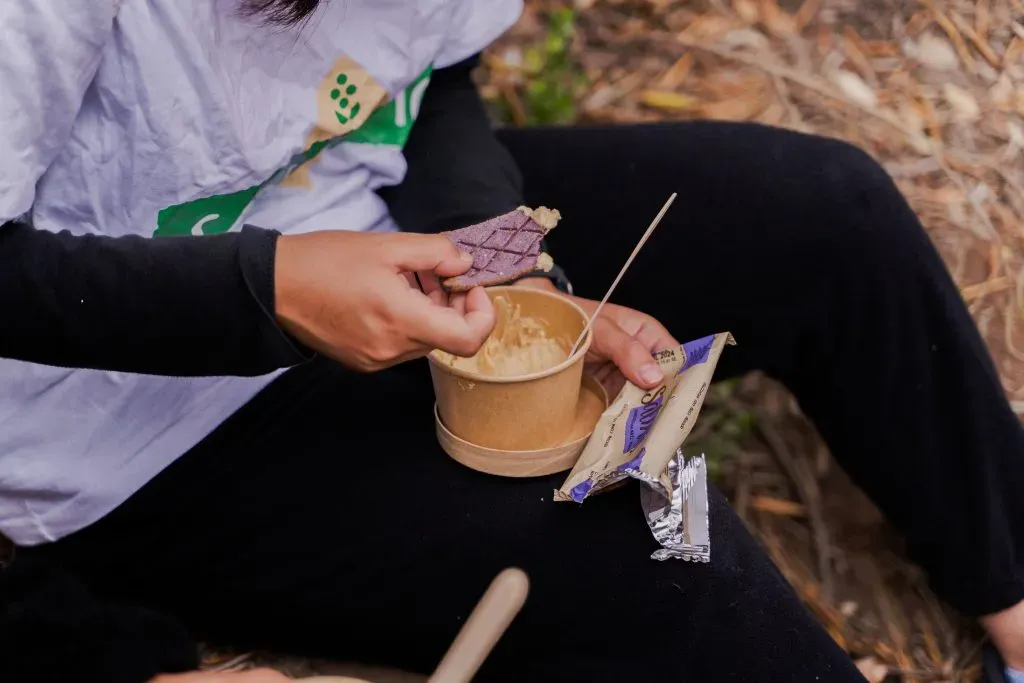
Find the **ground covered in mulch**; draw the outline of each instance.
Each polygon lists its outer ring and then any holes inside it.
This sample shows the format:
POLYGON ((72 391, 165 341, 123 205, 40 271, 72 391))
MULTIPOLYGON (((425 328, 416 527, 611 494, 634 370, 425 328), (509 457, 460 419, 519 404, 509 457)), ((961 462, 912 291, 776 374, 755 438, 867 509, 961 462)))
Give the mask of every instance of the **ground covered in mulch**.
MULTIPOLYGON (((1024 415, 1024 5, 1020 0, 885 2, 881 0, 579 0, 568 2, 533 2, 517 27, 490 53, 480 85, 507 124, 713 119, 756 121, 850 140, 873 154, 896 179, 943 254, 990 347, 1015 410, 1024 415)), ((811 609, 872 681, 975 680, 980 633, 947 610, 931 595, 919 570, 905 560, 898 540, 872 505, 848 482, 787 392, 756 375, 714 392, 693 440, 709 452, 719 482, 811 609)))
MULTIPOLYGON (((628 122, 696 119, 749 120, 838 137, 862 146, 886 166, 921 217, 946 260, 991 349, 1015 410, 1024 416, 1024 2, 1019 0, 924 0, 915 3, 878 0, 532 0, 518 25, 488 53, 479 83, 497 118, 507 125, 584 122, 628 122)), ((759 376, 715 388, 691 442, 709 453, 717 480, 811 609, 872 681, 976 680, 980 632, 947 610, 930 592, 919 570, 904 559, 899 542, 878 513, 833 464, 824 446, 787 393, 759 376)), ((312 672, 308 662, 277 662, 295 675, 312 672)), ((256 660, 217 657, 210 664, 248 666, 256 660)))

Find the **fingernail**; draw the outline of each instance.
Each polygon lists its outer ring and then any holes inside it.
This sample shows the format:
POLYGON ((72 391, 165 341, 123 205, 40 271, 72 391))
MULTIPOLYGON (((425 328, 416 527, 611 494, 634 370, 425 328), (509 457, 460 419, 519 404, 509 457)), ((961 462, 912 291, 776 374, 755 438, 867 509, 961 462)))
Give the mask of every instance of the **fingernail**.
POLYGON ((460 259, 468 263, 472 263, 474 259, 473 255, 471 253, 464 251, 460 251, 460 259))
POLYGON ((663 373, 658 365, 654 363, 650 363, 644 365, 639 368, 638 373, 641 379, 645 382, 651 384, 658 383, 664 379, 663 373))

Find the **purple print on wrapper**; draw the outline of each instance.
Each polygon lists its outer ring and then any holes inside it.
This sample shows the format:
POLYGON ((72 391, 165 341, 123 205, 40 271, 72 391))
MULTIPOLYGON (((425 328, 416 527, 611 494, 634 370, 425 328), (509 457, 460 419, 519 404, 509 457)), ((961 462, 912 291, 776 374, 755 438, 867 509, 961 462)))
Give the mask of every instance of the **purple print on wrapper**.
POLYGON ((708 359, 715 339, 715 335, 711 335, 706 337, 683 344, 685 356, 685 362, 676 375, 681 374, 687 370, 697 365, 705 363, 708 359))
POLYGON ((592 479, 588 479, 574 486, 569 493, 572 500, 578 503, 582 503, 592 489, 594 484, 592 479))
POLYGON ((631 410, 627 419, 623 454, 628 453, 637 447, 646 437, 663 404, 664 393, 658 395, 657 399, 648 403, 637 406, 631 410))
POLYGON ((619 471, 626 471, 639 468, 645 454, 645 449, 641 448, 640 452, 632 459, 621 465, 616 469, 619 471))

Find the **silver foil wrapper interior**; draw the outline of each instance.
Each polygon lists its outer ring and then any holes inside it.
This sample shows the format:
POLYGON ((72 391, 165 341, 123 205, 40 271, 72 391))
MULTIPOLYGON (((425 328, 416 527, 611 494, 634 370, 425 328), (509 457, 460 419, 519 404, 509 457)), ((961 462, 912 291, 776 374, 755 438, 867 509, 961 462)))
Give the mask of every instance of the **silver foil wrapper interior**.
POLYGON ((707 469, 705 455, 686 459, 681 447, 668 464, 668 479, 670 490, 666 491, 660 483, 641 487, 641 502, 648 525, 654 537, 662 547, 651 555, 652 559, 658 560, 679 559, 696 562, 710 562, 710 529, 708 507, 707 469))

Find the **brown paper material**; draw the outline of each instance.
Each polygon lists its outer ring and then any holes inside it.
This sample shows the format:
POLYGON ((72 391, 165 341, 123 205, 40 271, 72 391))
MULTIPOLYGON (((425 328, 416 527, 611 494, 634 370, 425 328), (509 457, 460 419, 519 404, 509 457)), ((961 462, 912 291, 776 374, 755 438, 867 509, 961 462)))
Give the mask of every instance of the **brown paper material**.
MULTIPOLYGON (((428 356, 439 414, 444 426, 460 439, 484 448, 511 451, 525 451, 549 448, 562 444, 574 425, 583 371, 583 361, 592 337, 590 333, 574 355, 554 367, 522 376, 493 377, 470 369, 453 366, 448 355, 436 351, 428 356)), ((576 304, 559 295, 531 288, 495 287, 487 290, 492 300, 502 295, 521 308, 522 314, 544 322, 549 336, 566 339, 569 345, 582 332, 586 324, 586 315, 576 304)))
POLYGON ((575 465, 603 411, 607 408, 608 400, 604 389, 598 381, 584 374, 576 410, 575 422, 569 434, 561 445, 549 448, 525 451, 511 451, 485 448, 460 439, 450 432, 443 423, 435 407, 435 421, 437 438, 444 451, 455 460, 472 469, 490 474, 507 477, 538 477, 569 470, 575 465))
POLYGON ((562 487, 556 493, 556 500, 582 502, 586 497, 620 482, 629 476, 651 483, 665 493, 672 490, 667 471, 669 462, 691 431, 702 406, 716 366, 724 347, 735 343, 730 333, 722 333, 689 342, 677 348, 658 352, 655 357, 666 377, 665 381, 653 390, 646 391, 628 383, 601 417, 579 460, 562 487))

